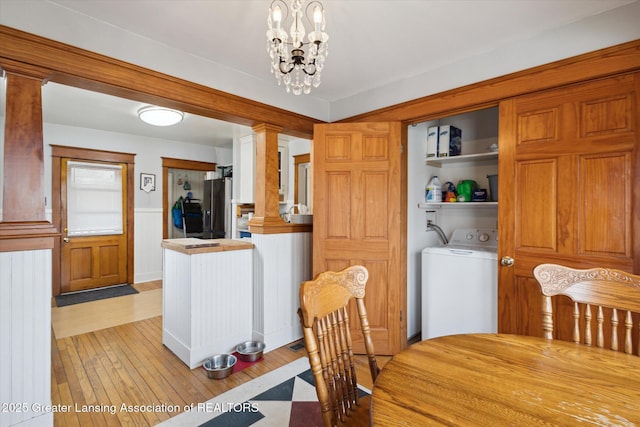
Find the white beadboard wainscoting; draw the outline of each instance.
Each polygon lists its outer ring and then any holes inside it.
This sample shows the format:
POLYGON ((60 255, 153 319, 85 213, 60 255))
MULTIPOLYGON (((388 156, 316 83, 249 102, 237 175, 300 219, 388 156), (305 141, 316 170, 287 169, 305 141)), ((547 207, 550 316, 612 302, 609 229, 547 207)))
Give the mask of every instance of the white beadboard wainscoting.
POLYGON ((0 252, 0 403, 4 404, 0 413, 0 426, 53 426, 53 420, 51 405, 51 341, 52 253, 51 249, 40 249, 12 252, 0 252))
POLYGON ((161 248, 163 224, 163 212, 161 208, 157 209, 134 209, 134 283, 139 283, 162 279, 162 248, 161 248))
POLYGON ((163 343, 192 369, 202 364, 203 360, 215 354, 232 352, 239 343, 252 340, 252 281, 253 277, 252 268, 253 249, 235 250, 195 254, 191 255, 164 248, 163 253, 164 260, 163 295, 163 343))
POLYGON ((302 331, 297 313, 299 306, 299 286, 301 282, 311 279, 312 269, 312 232, 303 233, 273 234, 252 234, 252 241, 255 245, 254 254, 254 273, 253 277, 254 295, 253 333, 254 339, 263 341, 266 346, 265 352, 278 348, 302 337, 302 331))

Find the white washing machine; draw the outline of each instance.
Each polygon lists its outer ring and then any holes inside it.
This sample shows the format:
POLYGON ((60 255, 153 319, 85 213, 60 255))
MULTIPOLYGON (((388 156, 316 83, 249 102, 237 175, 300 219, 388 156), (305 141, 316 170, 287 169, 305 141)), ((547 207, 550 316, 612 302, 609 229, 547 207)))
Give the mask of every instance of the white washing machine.
POLYGON ((422 252, 422 339, 428 339, 440 336, 465 333, 497 333, 497 230, 487 229, 459 229, 454 231, 448 245, 425 248, 422 252))

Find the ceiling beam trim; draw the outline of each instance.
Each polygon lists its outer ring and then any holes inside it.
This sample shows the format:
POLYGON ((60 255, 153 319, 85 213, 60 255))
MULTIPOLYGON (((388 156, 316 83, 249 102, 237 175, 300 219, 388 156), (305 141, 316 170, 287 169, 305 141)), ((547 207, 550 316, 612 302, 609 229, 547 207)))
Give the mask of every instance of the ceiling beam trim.
POLYGON ((79 48, 0 25, 0 44, 3 48, 0 54, 0 63, 22 64, 23 67, 39 68, 51 70, 50 81, 138 101, 174 108, 194 114, 248 126, 252 126, 261 123, 272 123, 283 128, 283 133, 302 138, 313 138, 313 125, 322 121, 274 107, 171 76, 79 48))

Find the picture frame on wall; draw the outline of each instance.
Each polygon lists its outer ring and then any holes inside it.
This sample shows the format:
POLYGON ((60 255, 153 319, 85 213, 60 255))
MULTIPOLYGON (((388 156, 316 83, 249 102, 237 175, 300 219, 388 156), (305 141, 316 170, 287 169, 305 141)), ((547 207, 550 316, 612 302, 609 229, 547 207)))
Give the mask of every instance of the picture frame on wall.
POLYGON ((148 193, 152 191, 155 191, 156 187, 156 178, 155 174, 141 173, 140 176, 140 189, 148 193))

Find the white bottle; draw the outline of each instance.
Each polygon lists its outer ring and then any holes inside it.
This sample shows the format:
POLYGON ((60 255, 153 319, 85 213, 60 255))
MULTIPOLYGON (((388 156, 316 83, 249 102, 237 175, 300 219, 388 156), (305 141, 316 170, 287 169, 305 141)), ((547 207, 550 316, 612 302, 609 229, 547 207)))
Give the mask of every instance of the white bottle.
POLYGON ((442 202, 442 187, 440 182, 437 176, 433 176, 432 178, 425 188, 425 201, 428 203, 437 203, 442 202))

